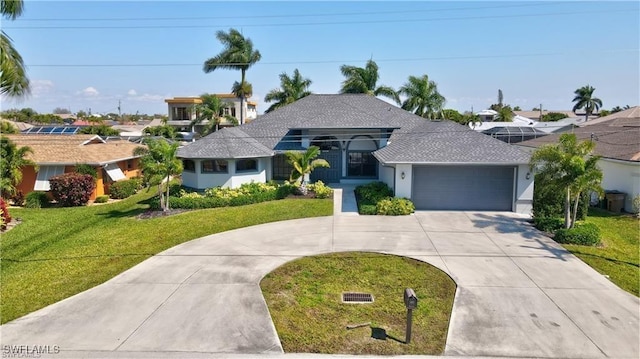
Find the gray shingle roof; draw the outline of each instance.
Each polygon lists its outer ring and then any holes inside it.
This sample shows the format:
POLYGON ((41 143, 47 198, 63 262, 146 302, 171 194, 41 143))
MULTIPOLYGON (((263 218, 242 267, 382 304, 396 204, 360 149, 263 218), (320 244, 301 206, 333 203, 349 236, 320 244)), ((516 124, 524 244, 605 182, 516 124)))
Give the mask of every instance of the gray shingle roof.
POLYGON ((178 150, 178 157, 183 158, 244 158, 269 157, 274 155, 274 151, 259 142, 246 133, 239 127, 224 128, 209 135, 197 141, 183 147, 178 150))
POLYGON ((360 94, 342 94, 338 95, 310 95, 287 106, 263 115, 248 124, 233 128, 227 128, 212 134, 179 150, 178 155, 184 158, 237 158, 271 156, 275 150, 298 149, 296 145, 282 140, 295 129, 339 129, 343 128, 372 129, 395 129, 390 139, 390 145, 376 152, 376 158, 385 163, 441 163, 446 162, 471 163, 527 163, 530 157, 525 151, 450 121, 435 122, 429 121, 372 96, 360 94))
POLYGON ((486 135, 474 131, 465 126, 449 121, 424 121, 421 125, 413 128, 409 131, 404 133, 395 132, 387 146, 375 152, 374 156, 383 163, 410 163, 433 164, 443 163, 478 164, 524 164, 528 163, 530 156, 527 152, 486 135))

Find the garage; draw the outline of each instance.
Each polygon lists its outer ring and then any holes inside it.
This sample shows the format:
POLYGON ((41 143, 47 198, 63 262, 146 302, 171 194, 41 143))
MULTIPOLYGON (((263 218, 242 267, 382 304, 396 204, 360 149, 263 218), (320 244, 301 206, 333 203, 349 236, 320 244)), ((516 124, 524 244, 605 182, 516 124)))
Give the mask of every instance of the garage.
POLYGON ((417 210, 476 210, 511 211, 513 204, 515 166, 413 166, 412 198, 417 210))

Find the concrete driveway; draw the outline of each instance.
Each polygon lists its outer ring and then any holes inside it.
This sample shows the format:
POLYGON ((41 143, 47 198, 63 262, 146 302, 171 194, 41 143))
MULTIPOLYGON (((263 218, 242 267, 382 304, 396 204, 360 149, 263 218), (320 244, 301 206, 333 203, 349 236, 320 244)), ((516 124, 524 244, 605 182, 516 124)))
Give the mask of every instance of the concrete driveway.
MULTIPOLYGON (((259 288, 259 281, 266 274, 284 263, 303 256, 340 251, 372 251, 413 257, 436 266, 449 274, 458 285, 445 353, 450 356, 540 357, 549 358, 639 358, 639 300, 623 291, 512 213, 423 212, 405 217, 337 216, 278 222, 212 235, 171 248, 99 286, 1 326, 3 350, 9 345, 29 345, 58 346, 61 352, 50 357, 226 357, 233 355, 253 357, 262 353, 278 356, 282 349, 259 288)), ((289 358, 310 355, 285 355, 289 358)))

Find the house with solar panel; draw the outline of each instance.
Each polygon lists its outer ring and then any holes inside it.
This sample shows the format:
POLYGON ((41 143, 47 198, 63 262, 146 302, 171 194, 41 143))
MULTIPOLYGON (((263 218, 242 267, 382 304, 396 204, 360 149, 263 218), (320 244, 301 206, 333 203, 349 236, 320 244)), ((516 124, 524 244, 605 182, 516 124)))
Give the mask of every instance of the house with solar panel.
POLYGON ((533 195, 533 178, 528 167, 530 155, 521 149, 451 121, 430 121, 369 95, 357 94, 325 95, 314 94, 261 116, 250 123, 236 127, 224 128, 179 149, 178 156, 183 162, 182 185, 200 190, 218 186, 235 188, 245 183, 288 179, 292 169, 285 157, 286 151, 304 151, 312 145, 321 148, 321 157, 329 162, 331 168, 318 168, 311 173, 311 182, 320 180, 326 183, 365 183, 375 181, 385 182, 393 189, 396 196, 410 198, 418 209, 441 210, 492 210, 530 213, 533 195))
POLYGON ((108 194, 110 185, 117 181, 140 176, 139 156, 134 155, 134 150, 142 145, 125 140, 116 139, 108 141, 96 135, 75 135, 71 136, 36 134, 2 135, 7 137, 19 147, 28 146, 34 151, 26 157, 39 165, 37 170, 32 166, 28 166, 22 169, 23 176, 22 181, 16 188, 26 194, 33 191, 50 191, 49 179, 54 176, 74 171, 76 164, 86 164, 95 168, 97 173, 96 188, 89 198, 92 200, 101 195, 108 194))

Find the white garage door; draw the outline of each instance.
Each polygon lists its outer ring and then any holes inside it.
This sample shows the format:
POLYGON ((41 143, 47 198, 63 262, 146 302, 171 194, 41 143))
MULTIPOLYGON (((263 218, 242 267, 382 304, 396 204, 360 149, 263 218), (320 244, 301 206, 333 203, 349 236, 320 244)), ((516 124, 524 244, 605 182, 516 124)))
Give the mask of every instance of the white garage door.
POLYGON ((513 198, 514 167, 502 166, 413 166, 412 199, 417 209, 428 210, 482 210, 511 211, 513 198))

